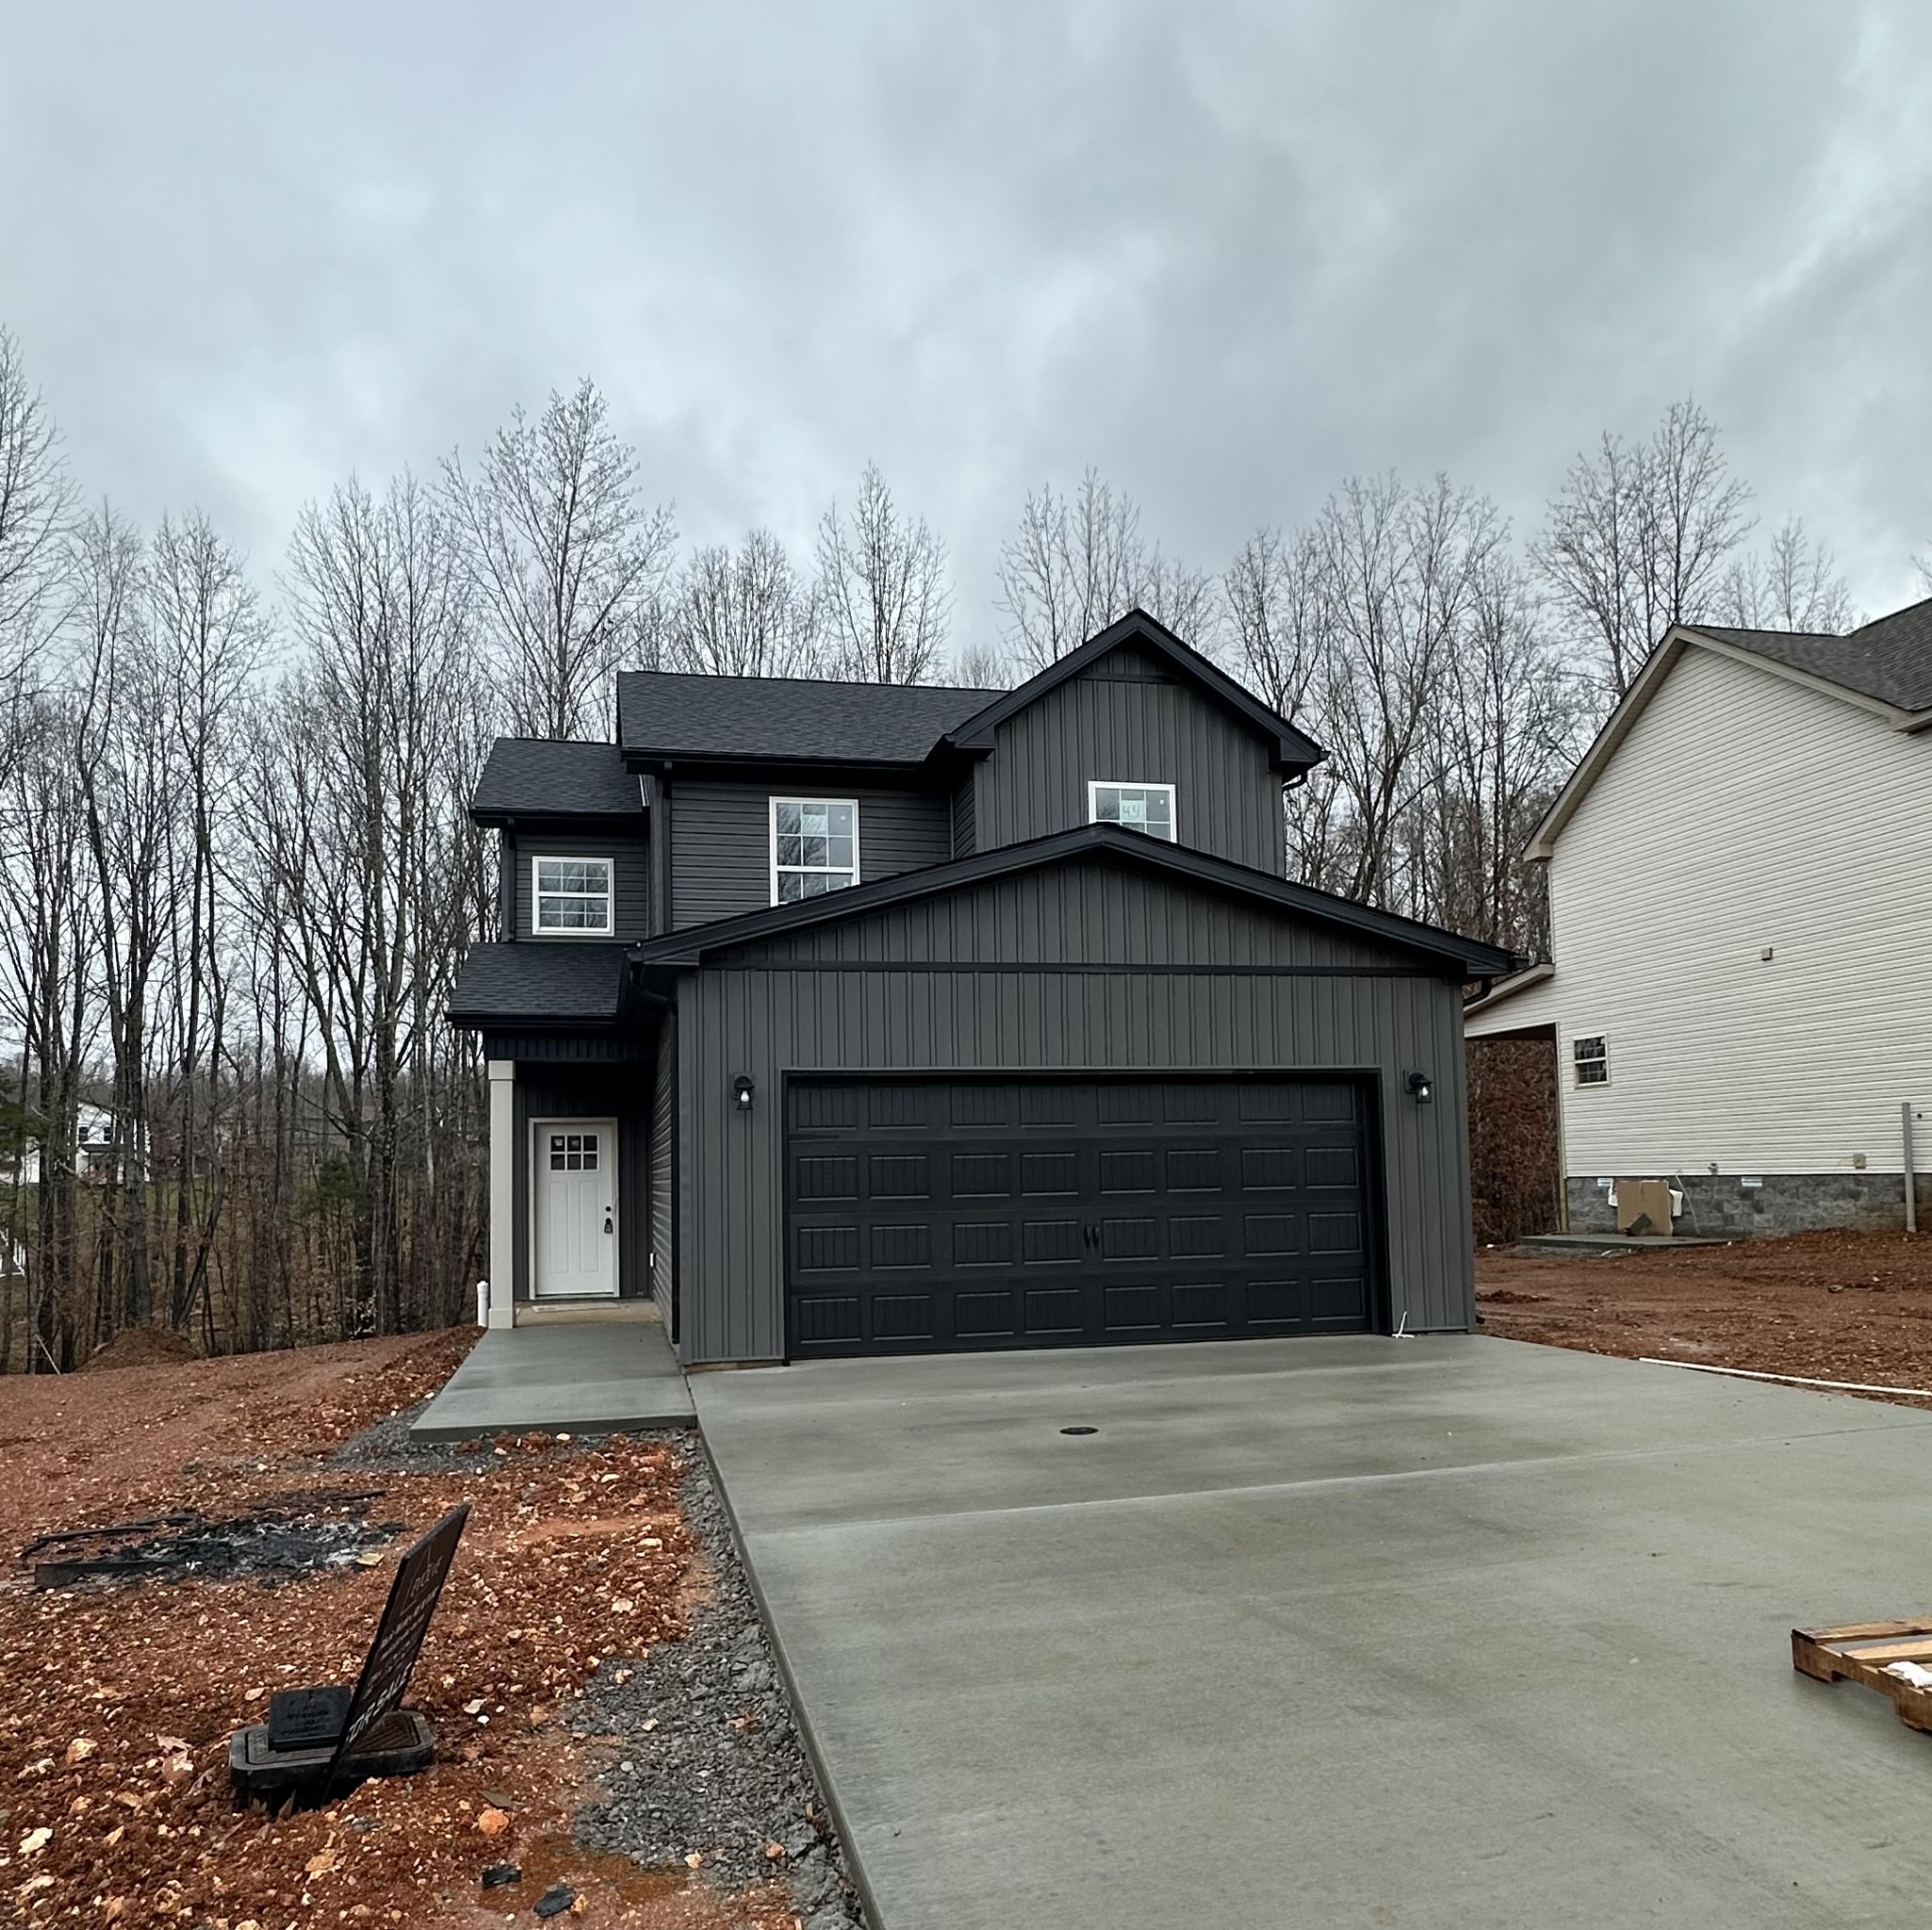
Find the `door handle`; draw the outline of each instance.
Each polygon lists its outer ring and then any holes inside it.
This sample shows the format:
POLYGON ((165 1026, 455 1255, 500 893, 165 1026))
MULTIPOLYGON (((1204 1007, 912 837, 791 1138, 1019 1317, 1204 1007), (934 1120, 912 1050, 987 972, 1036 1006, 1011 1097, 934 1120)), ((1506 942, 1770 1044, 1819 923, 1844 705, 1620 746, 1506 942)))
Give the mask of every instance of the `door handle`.
POLYGON ((611 1218, 607 1210, 603 1230, 607 1236, 613 1233, 613 1225, 611 1218))

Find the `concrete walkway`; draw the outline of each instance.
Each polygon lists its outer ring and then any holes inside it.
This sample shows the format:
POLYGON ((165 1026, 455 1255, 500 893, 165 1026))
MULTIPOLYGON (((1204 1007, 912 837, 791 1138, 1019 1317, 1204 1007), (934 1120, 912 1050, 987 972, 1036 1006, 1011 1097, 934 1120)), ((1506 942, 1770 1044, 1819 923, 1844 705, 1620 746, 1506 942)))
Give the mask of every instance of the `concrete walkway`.
POLYGON ((410 1428, 411 1439, 436 1442, 525 1431, 607 1432, 689 1424, 693 1417, 691 1398, 660 1323, 639 1321, 621 1323, 545 1324, 488 1331, 410 1428))
POLYGON ((1800 1679, 1789 1665, 1790 1627, 1932 1610, 1932 1414, 1479 1338, 1368 1339, 839 1363, 697 1377, 696 1406, 879 1930, 1237 1930, 1697 1925, 1706 1930, 1925 1922, 1923 1841, 1932 1750, 1869 1690, 1800 1679))

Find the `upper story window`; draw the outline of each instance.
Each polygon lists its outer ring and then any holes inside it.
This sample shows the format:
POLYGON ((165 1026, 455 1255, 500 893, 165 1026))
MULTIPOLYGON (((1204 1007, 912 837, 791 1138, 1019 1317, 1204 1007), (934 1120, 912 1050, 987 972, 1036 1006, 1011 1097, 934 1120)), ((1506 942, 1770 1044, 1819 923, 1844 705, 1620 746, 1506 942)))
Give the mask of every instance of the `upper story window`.
POLYGON ((608 858, 536 857, 533 860, 533 924, 535 932, 578 936, 609 936, 612 930, 612 863, 608 858))
POLYGON ((772 870, 771 900, 774 905, 797 901, 854 886, 858 882, 858 807, 856 801, 773 797, 770 802, 772 870))
POLYGON ((1091 780, 1089 785, 1089 822, 1113 824, 1169 841, 1175 841, 1175 787, 1171 784, 1139 784, 1091 780))
POLYGON ((1575 1038, 1573 1042, 1574 1082, 1577 1087, 1601 1086, 1610 1083, 1606 1039, 1602 1036, 1575 1038))

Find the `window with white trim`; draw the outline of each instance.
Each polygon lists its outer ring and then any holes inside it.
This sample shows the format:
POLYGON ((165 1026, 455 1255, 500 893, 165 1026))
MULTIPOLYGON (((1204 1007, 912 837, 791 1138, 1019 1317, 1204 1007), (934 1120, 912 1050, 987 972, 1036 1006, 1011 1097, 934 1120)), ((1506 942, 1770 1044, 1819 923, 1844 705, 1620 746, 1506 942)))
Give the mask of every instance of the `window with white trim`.
POLYGON ((773 797, 770 801, 771 839, 771 901, 774 905, 795 902, 852 887, 859 881, 858 807, 855 800, 807 799, 773 797))
POLYGON ((579 857, 538 857, 533 858, 533 927, 536 932, 574 936, 607 937, 612 933, 612 860, 579 857))
POLYGON ((1175 786, 1169 784, 1134 784, 1112 781, 1089 781, 1089 822, 1112 824, 1172 842, 1176 840, 1175 786))
POLYGON ((1576 1038, 1573 1042, 1573 1057, 1574 1082, 1578 1088, 1609 1084, 1609 1076, 1606 1039, 1601 1035, 1576 1038))

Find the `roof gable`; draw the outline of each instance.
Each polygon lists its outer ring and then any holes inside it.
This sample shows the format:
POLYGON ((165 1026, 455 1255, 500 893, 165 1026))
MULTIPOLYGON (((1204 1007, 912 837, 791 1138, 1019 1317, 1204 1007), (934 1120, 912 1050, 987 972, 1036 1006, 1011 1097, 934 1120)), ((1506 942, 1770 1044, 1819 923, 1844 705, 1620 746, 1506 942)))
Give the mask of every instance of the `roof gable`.
POLYGON ((1787 678, 1829 699, 1863 710, 1898 732, 1932 731, 1932 600, 1926 600, 1840 637, 1816 633, 1757 631, 1711 625, 1678 625, 1667 633, 1602 726, 1529 840, 1524 856, 1539 862, 1551 858, 1557 840, 1687 650, 1700 649, 1744 663, 1770 675, 1787 678))
POLYGON ((1025 871, 1098 858, 1132 867, 1288 917, 1327 925, 1351 937, 1403 952, 1446 977, 1498 977, 1521 962, 1501 948, 1257 872, 1234 862, 1099 823, 811 899, 677 931, 645 942, 635 955, 648 965, 692 967, 772 938, 862 917, 886 907, 912 902, 1025 871))
POLYGON ((1191 686, 1270 744, 1271 760, 1277 770, 1298 775, 1324 757, 1322 748, 1146 612, 1135 609, 1010 691, 1004 693, 948 730, 946 740, 954 748, 977 755, 992 751, 998 726, 1070 679, 1102 671, 1107 659, 1118 655, 1137 682, 1163 672, 1191 686))

